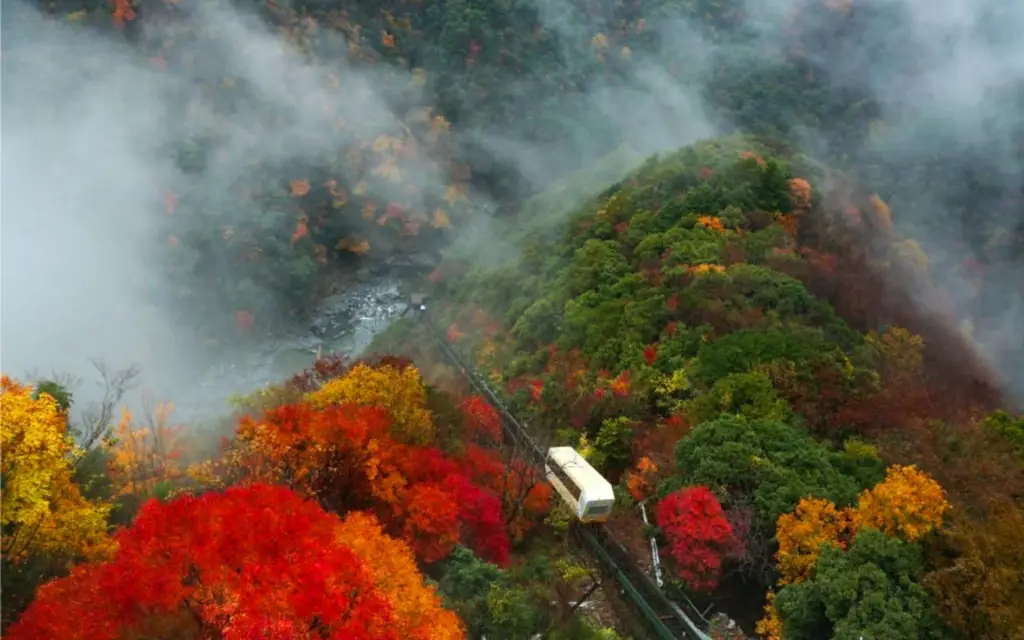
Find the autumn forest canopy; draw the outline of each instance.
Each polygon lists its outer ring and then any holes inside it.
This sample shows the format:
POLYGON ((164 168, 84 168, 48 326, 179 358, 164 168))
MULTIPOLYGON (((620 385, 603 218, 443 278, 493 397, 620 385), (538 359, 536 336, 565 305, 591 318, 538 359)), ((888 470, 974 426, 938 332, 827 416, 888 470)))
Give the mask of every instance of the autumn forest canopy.
POLYGON ((1019 67, 1024 11, 1010 0, 964 1, 940 17, 922 0, 648 0, 601 2, 526 0, 211 2, 188 0, 56 0, 2 12, 5 134, 4 350, 20 368, 98 345, 119 357, 166 341, 173 356, 218 358, 222 347, 256 348, 311 320, 324 300, 371 278, 398 277, 403 292, 426 291, 435 334, 412 316, 392 321, 363 353, 324 353, 299 373, 223 401, 220 420, 180 424, 171 402, 131 402, 139 371, 101 367, 100 401, 92 406, 70 376, 5 370, 2 393, 2 619, 4 635, 16 639, 464 638, 609 640, 646 637, 641 618, 581 544, 575 519, 525 448, 505 435, 499 413, 446 358, 438 338, 481 374, 542 447, 572 446, 615 486, 616 508, 606 528, 642 568, 652 569, 650 539, 658 542, 666 596, 707 614, 698 624, 714 638, 1017 640, 1024 625, 1024 263, 1024 75, 1019 67), (128 314, 115 325, 91 308, 128 314))

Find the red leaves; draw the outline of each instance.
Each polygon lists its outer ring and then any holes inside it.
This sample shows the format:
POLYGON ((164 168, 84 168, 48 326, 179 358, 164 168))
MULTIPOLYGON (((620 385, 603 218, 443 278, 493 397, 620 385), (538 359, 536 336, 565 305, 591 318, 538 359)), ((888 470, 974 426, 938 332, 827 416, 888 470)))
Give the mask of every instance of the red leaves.
POLYGON ((648 366, 652 366, 655 361, 657 357, 658 350, 656 345, 649 345, 644 348, 643 353, 645 361, 648 366))
POLYGON ((449 327, 446 334, 446 338, 449 343, 454 343, 464 336, 464 333, 460 332, 456 324, 452 323, 449 327))
POLYGON ((754 160, 760 168, 765 168, 767 165, 764 159, 758 154, 754 152, 750 151, 745 151, 740 153, 740 160, 754 160))
POLYGON ((481 397, 474 395, 462 402, 460 407, 465 420, 466 434, 471 440, 484 441, 492 443, 500 443, 502 433, 500 419, 495 409, 481 397))
POLYGON ((717 585, 721 569, 722 556, 730 552, 736 546, 733 532, 720 504, 711 492, 704 485, 682 489, 668 495, 657 506, 656 521, 670 543, 670 552, 680 576, 688 587, 696 591, 713 590, 717 585))
POLYGON ((131 3, 131 0, 114 0, 114 10, 112 16, 114 26, 119 29, 124 27, 126 22, 131 21, 136 19, 137 15, 131 3))
POLYGON ((677 293, 673 293, 666 301, 666 306, 669 311, 676 311, 679 306, 679 297, 677 293))
POLYGON ((166 192, 163 199, 165 211, 167 215, 174 215, 179 202, 179 196, 173 192, 166 192))
MULTIPOLYGON (((249 476, 259 479, 266 462, 284 480, 339 513, 355 508, 372 508, 392 534, 403 538, 420 559, 431 564, 446 557, 456 543, 463 541, 483 557, 498 563, 507 561, 509 542, 503 527, 501 502, 496 494, 474 484, 470 474, 478 470, 493 475, 496 482, 507 475, 500 462, 497 469, 460 465, 434 447, 406 445, 394 439, 389 407, 328 404, 320 407, 304 401, 269 409, 258 419, 247 417, 240 420, 238 437, 262 457, 246 463, 249 476)), ((470 425, 488 440, 501 435, 496 412, 477 397, 462 404, 470 425)), ((345 362, 339 359, 316 377, 332 376, 345 362)))
POLYGON ((619 397, 627 397, 630 393, 630 384, 631 372, 628 370, 623 370, 616 378, 611 381, 611 389, 614 394, 619 397))
POLYGON ((310 392, 317 389, 329 380, 339 377, 345 373, 349 367, 349 362, 344 356, 334 355, 329 355, 317 359, 312 366, 292 377, 287 383, 290 388, 303 392, 310 392))
POLYGON ((291 237, 290 242, 293 245, 299 240, 308 234, 308 227, 307 222, 304 217, 297 222, 296 227, 291 237))
POLYGON ((444 484, 446 488, 457 496, 460 509, 460 518, 463 523, 463 537, 478 556, 500 566, 506 566, 509 558, 510 542, 504 528, 501 502, 497 495, 472 484, 466 476, 452 475, 447 478, 444 484))
POLYGON ((338 541, 339 520, 286 488, 255 484, 196 497, 184 496, 163 504, 153 499, 144 506, 134 524, 117 535, 119 547, 113 561, 78 567, 70 577, 46 584, 20 621, 10 629, 10 638, 113 640, 128 635, 151 633, 154 625, 168 626, 169 638, 212 634, 227 640, 257 638, 301 638, 315 630, 319 638, 395 638, 391 607, 375 585, 371 573, 351 550, 338 541))
POLYGON ((475 64, 476 56, 482 48, 475 40, 471 40, 469 46, 469 51, 465 58, 465 64, 466 68, 472 68, 475 64))
POLYGON ((528 384, 532 400, 536 402, 540 401, 544 386, 543 381, 539 380, 531 380, 528 384))
POLYGON ((459 508, 451 493, 436 483, 421 483, 414 485, 404 493, 403 500, 406 516, 404 520, 404 536, 419 556, 428 564, 441 560, 449 554, 452 548, 459 540, 459 508))
POLYGON ((382 218, 386 221, 393 218, 402 219, 406 210, 405 206, 394 203, 389 203, 382 218))
POLYGON ((237 310, 235 317, 235 324, 237 329, 241 331, 248 331, 254 326, 254 315, 252 311, 248 310, 237 310))

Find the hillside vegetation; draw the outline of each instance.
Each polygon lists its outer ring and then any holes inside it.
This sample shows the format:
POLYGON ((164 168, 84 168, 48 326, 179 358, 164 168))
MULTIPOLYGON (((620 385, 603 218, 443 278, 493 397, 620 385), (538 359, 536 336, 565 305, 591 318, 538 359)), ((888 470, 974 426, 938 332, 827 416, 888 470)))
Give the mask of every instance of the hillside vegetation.
MULTIPOLYGON (((1024 188, 1024 81, 978 84, 978 105, 946 100, 936 112, 925 77, 946 76, 909 0, 637 0, 633 2, 470 0, 202 3, 185 0, 54 0, 4 11, 4 107, 13 126, 86 112, 87 96, 127 117, 108 143, 142 148, 138 166, 117 166, 153 193, 108 206, 140 222, 146 302, 195 332, 197 345, 253 341, 301 318, 324 297, 375 270, 412 264, 407 288, 430 293, 429 312, 448 342, 492 382, 542 446, 573 445, 616 486, 617 507, 608 529, 646 566, 653 535, 661 550, 668 594, 718 613, 711 636, 798 640, 884 638, 1020 640, 1024 619, 1024 417, 1015 412, 1021 396, 1019 320, 1024 188), (43 86, 44 109, 28 98, 43 86)), ((85 412, 65 379, 2 380, 3 630, 13 640, 317 638, 640 640, 625 603, 573 541, 570 514, 544 479, 503 436, 498 415, 444 359, 425 326, 407 317, 376 338, 370 356, 322 355, 309 370, 233 402, 231 414, 213 425, 175 425, 171 404, 121 411, 136 370, 105 371, 99 412, 85 412)), ((1013 3, 990 0, 973 15, 972 35, 1007 49, 1019 41, 1013 3)))
MULTIPOLYGON (((1000 402, 968 338, 901 307, 896 282, 930 286, 928 260, 916 243, 894 232, 888 207, 878 196, 856 192, 843 177, 807 159, 753 138, 737 137, 706 141, 651 161, 570 215, 563 234, 538 234, 514 264, 447 277, 437 284, 433 308, 452 342, 489 375, 544 443, 575 446, 620 487, 623 500, 658 500, 658 523, 678 589, 728 599, 737 614, 767 591, 769 607, 758 629, 768 637, 940 637, 952 631, 971 637, 1013 637, 1020 622, 1012 597, 1022 566, 1002 551, 1017 545, 1024 472, 1014 418, 994 410, 1000 402)), ((396 339, 424 363, 437 360, 419 326, 395 327, 396 339)), ((638 516, 622 508, 623 529, 642 535, 638 516)), ((432 375, 458 383, 441 365, 432 375)))

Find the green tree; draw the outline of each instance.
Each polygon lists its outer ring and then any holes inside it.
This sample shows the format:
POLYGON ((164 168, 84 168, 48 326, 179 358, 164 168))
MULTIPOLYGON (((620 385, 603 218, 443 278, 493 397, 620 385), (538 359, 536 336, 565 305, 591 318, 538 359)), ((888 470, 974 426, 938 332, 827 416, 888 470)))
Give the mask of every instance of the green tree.
POLYGON ((716 381, 709 392, 702 394, 692 401, 688 402, 684 411, 690 420, 700 423, 715 419, 722 414, 737 414, 750 419, 760 419, 785 421, 791 418, 792 410, 786 401, 780 397, 773 387, 771 381, 765 374, 748 372, 742 373, 730 374, 716 381))
POLYGON ((873 530, 866 530, 858 534, 849 550, 844 551, 830 544, 824 547, 818 560, 813 578, 801 583, 784 587, 776 594, 775 603, 781 617, 785 639, 790 640, 819 640, 826 637, 835 640, 859 640, 866 637, 875 640, 936 640, 947 636, 935 614, 928 594, 919 582, 923 569, 921 553, 917 547, 873 530))
POLYGON ((466 625, 471 636, 475 637, 484 634, 491 638, 514 640, 529 638, 537 629, 542 622, 540 613, 533 604, 531 594, 521 586, 514 583, 508 573, 494 565, 478 559, 470 549, 458 545, 443 565, 444 574, 439 584, 439 590, 445 601, 445 606, 457 612, 466 625))
POLYGON ((1019 416, 1015 417, 1004 411, 999 410, 986 417, 982 422, 983 428, 999 434, 1009 442, 1016 449, 1021 452, 1024 452, 1024 416, 1019 416))
MULTIPOLYGON (((703 485, 722 492, 726 508, 751 505, 760 523, 772 530, 779 516, 792 510, 802 497, 827 498, 840 507, 852 504, 860 491, 884 478, 884 466, 876 458, 874 475, 861 472, 859 478, 847 472, 852 454, 845 451, 837 452, 818 442, 799 427, 778 420, 752 419, 736 415, 723 417, 699 425, 677 445, 675 452, 680 475, 664 484, 662 494, 687 485, 703 485)), ((856 463, 862 466, 865 462, 858 452, 856 463)))

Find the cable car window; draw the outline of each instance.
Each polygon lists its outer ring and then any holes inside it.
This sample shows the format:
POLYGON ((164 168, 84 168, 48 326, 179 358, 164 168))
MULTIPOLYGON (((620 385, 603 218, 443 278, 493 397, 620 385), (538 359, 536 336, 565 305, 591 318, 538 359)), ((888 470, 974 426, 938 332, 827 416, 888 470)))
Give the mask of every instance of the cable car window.
POLYGON ((569 492, 573 495, 574 499, 578 500, 581 494, 581 489, 571 479, 557 462, 552 459, 548 459, 548 466, 554 474, 558 480, 560 480, 569 492))
POLYGON ((585 515, 603 515, 609 512, 610 508, 610 505, 605 505, 592 505, 585 515))

